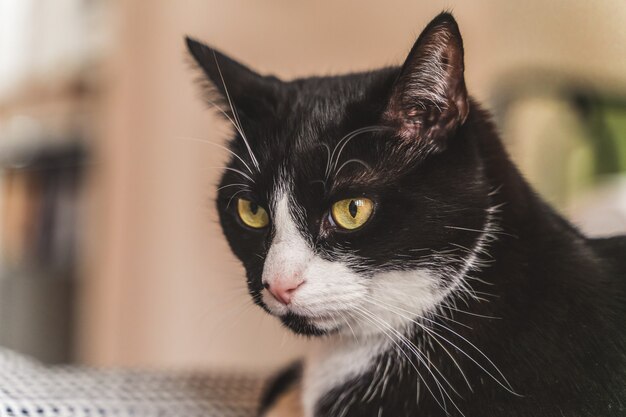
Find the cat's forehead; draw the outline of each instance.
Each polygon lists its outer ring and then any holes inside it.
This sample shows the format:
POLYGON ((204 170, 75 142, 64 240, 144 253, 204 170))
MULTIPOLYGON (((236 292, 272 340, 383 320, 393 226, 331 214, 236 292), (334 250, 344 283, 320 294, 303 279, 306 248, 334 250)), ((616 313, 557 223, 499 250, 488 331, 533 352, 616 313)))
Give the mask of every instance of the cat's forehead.
POLYGON ((346 135, 358 129, 379 123, 382 108, 387 98, 387 85, 395 72, 388 70, 337 76, 304 78, 285 83, 272 118, 260 124, 263 131, 260 147, 264 147, 268 157, 281 155, 287 165, 292 164, 291 157, 301 157, 312 153, 325 152, 327 147, 335 146, 346 135))
POLYGON ((356 124, 370 124, 378 118, 383 106, 386 102, 390 84, 396 74, 393 68, 375 71, 335 76, 298 79, 285 84, 281 109, 276 113, 282 121, 288 119, 293 123, 298 124, 303 130, 312 129, 320 130, 344 122, 356 124))
POLYGON ((324 200, 342 192, 358 190, 360 192, 370 191, 388 182, 395 174, 386 167, 385 158, 369 148, 344 146, 348 139, 357 137, 349 134, 337 139, 332 139, 328 142, 323 139, 316 138, 300 146, 296 146, 286 149, 284 154, 275 154, 269 163, 263 166, 265 180, 263 186, 268 200, 273 206, 279 199, 287 196, 291 205, 307 207, 323 204, 324 200))
MULTIPOLYGON (((381 155, 364 145, 371 143, 371 136, 379 128, 381 110, 387 99, 387 91, 385 87, 393 73, 388 71, 377 72, 331 77, 321 77, 295 80, 286 84, 271 118, 246 126, 246 133, 250 139, 251 149, 260 164, 260 170, 253 175, 258 192, 266 195, 268 200, 288 189, 297 194, 302 194, 304 189, 307 194, 317 196, 328 194, 333 186, 340 182, 347 184, 360 180, 361 184, 368 182, 368 174, 374 174, 374 165, 381 166, 381 155)), ((237 144, 241 154, 246 155, 248 151, 241 140, 237 144)))

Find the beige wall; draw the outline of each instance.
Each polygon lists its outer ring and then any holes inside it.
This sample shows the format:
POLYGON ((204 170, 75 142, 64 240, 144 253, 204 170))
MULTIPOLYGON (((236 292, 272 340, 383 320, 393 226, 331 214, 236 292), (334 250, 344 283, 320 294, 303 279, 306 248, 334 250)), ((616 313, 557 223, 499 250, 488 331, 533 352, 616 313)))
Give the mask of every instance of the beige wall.
POLYGON ((297 353, 303 344, 279 329, 274 321, 252 306, 245 293, 242 271, 222 239, 211 200, 224 153, 209 145, 181 138, 188 137, 221 142, 228 128, 211 116, 199 99, 192 81, 194 77, 184 60, 183 34, 193 34, 257 68, 286 78, 317 73, 336 73, 400 62, 421 29, 441 9, 453 9, 465 38, 468 87, 477 96, 488 99, 495 80, 510 69, 530 66, 555 67, 590 76, 620 79, 626 74, 626 11, 623 1, 525 1, 521 2, 475 1, 470 2, 366 1, 217 1, 121 0, 115 3, 116 41, 108 71, 109 89, 102 123, 106 133, 98 143, 99 161, 93 183, 91 205, 92 221, 87 229, 89 256, 85 266, 88 273, 83 292, 80 350, 82 360, 90 363, 147 366, 223 366, 266 367, 280 363, 297 353))

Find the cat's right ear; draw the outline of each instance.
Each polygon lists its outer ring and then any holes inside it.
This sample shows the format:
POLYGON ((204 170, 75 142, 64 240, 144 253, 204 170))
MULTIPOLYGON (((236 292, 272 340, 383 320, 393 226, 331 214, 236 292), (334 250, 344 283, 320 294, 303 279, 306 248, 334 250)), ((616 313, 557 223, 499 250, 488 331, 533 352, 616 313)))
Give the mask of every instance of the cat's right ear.
POLYGON ((464 80, 464 63, 462 39, 456 21, 450 13, 442 13, 432 20, 420 35, 406 59, 392 88, 388 103, 383 115, 384 121, 395 128, 399 137, 408 142, 424 145, 430 149, 441 150, 446 147, 447 140, 465 120, 469 111, 469 102, 464 80))
POLYGON ((248 118, 253 119, 273 110, 277 90, 281 82, 278 78, 271 76, 263 76, 217 50, 190 37, 185 38, 187 49, 202 72, 204 84, 206 88, 207 98, 211 104, 217 105, 229 117, 233 117, 232 106, 236 110, 240 118, 248 118))

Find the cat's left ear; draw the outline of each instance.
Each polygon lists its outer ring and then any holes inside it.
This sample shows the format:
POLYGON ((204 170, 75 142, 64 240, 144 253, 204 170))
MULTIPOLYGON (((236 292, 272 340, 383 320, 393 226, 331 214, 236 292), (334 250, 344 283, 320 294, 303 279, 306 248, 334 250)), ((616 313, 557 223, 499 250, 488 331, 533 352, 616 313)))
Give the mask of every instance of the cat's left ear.
POLYGON ((235 107, 238 114, 252 119, 262 117, 264 113, 271 112, 274 106, 276 94, 282 81, 273 76, 263 76, 232 58, 209 46, 186 36, 186 45, 191 55, 201 70, 209 83, 207 90, 211 101, 217 101, 221 108, 231 118, 232 112, 231 106, 235 107))
POLYGON ((450 13, 442 13, 430 22, 418 38, 408 56, 392 89, 388 104, 383 115, 384 120, 396 129, 398 136, 407 141, 417 141, 435 150, 441 150, 445 148, 447 140, 466 119, 469 111, 468 97, 464 80, 463 42, 456 21, 450 13))

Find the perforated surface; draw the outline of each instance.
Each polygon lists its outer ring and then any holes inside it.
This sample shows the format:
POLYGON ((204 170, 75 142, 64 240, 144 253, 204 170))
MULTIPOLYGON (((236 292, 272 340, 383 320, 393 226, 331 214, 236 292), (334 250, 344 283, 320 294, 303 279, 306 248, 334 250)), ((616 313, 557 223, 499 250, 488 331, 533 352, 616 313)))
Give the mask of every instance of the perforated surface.
POLYGON ((63 417, 69 416, 100 417, 115 416, 152 417, 179 416, 192 417, 198 416, 211 417, 250 417, 254 416, 265 377, 259 375, 227 374, 203 374, 101 370, 66 366, 58 367, 45 366, 6 350, 0 349, 0 416, 63 417))

